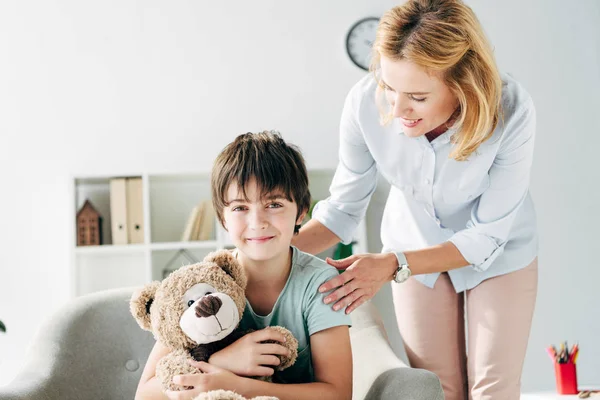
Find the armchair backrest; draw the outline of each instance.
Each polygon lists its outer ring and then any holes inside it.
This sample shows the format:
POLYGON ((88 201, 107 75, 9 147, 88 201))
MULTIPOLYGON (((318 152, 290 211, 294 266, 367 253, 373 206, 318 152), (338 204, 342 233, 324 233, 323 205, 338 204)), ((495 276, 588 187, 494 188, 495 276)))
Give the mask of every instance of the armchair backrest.
POLYGON ((134 288, 127 288, 101 292, 77 298, 66 306, 40 329, 28 352, 28 358, 24 370, 28 373, 19 375, 11 385, 21 398, 29 388, 35 388, 35 400, 125 399, 134 399, 135 391, 149 353, 155 343, 151 333, 141 329, 129 312, 129 301, 134 288), (35 387, 43 381, 44 388, 35 387))

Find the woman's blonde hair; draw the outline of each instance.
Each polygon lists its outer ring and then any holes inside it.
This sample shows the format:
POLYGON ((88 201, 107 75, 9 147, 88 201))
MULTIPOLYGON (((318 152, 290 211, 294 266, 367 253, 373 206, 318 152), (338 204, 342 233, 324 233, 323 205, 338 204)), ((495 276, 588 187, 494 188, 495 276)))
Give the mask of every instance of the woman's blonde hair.
MULTIPOLYGON (((486 140, 491 136, 498 123, 501 112, 501 99, 502 83, 491 47, 478 20, 472 10, 460 0, 409 0, 404 4, 393 8, 385 13, 380 20, 374 44, 371 68, 379 85, 377 97, 381 107, 380 57, 384 56, 392 60, 406 60, 421 66, 429 73, 438 75, 458 99, 460 114, 455 124, 457 130, 453 138, 455 146, 450 156, 459 161, 465 160, 486 140)), ((380 107, 383 124, 391 122, 392 114, 380 107)))

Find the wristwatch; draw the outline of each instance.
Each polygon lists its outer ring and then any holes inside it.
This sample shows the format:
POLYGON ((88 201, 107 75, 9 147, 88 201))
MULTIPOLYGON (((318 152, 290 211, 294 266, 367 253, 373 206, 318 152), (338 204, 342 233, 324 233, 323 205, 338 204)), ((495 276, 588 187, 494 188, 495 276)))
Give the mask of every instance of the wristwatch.
POLYGON ((394 283, 402 283, 406 281, 411 275, 411 271, 408 264, 407 260, 405 256, 402 252, 394 252, 398 260, 398 267, 394 274, 393 279, 394 283))

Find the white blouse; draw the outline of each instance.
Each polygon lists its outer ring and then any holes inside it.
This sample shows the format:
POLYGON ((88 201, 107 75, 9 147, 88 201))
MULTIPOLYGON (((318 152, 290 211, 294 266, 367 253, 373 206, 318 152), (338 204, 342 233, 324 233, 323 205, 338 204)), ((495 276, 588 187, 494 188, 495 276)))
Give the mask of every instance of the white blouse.
MULTIPOLYGON (((341 119, 340 134, 339 163, 330 188, 330 197, 318 203, 312 215, 333 232, 346 244, 351 240, 354 230, 365 215, 369 201, 376 187, 378 171, 391 185, 381 224, 382 252, 397 252, 419 249, 451 240, 471 266, 449 271, 449 275, 456 291, 460 292, 474 287, 486 279, 521 269, 533 261, 537 254, 538 244, 535 212, 529 191, 529 182, 535 135, 535 110, 531 97, 511 76, 503 75, 502 103, 503 117, 490 138, 486 141, 465 161, 456 161, 448 156, 453 148, 450 139, 455 130, 449 130, 431 142, 424 136, 409 138, 403 134, 401 123, 396 118, 387 126, 381 126, 375 99, 376 82, 370 73, 355 85, 347 96, 341 119)), ((433 288, 439 273, 414 276, 424 284, 433 288)))

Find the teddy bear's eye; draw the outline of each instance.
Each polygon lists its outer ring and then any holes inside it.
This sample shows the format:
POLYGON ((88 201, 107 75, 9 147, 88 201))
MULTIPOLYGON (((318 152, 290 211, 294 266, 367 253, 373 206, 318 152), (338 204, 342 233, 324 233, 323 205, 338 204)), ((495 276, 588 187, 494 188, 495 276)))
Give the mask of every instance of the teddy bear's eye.
POLYGON ((195 300, 189 300, 187 304, 188 307, 191 307, 193 305, 194 301, 195 300))

